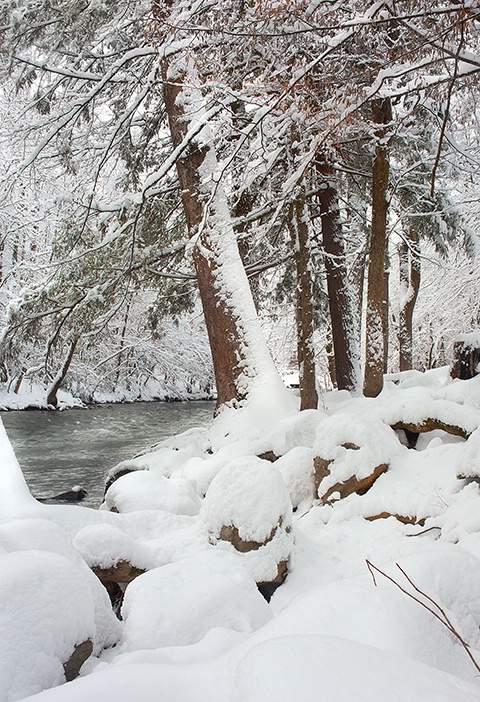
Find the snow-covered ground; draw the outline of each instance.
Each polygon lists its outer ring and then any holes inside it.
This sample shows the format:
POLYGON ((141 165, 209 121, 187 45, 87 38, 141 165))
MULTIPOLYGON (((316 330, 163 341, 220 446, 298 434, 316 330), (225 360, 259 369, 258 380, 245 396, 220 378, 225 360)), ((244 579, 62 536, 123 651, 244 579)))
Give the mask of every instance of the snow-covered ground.
POLYGON ((0 449, 0 701, 11 702, 32 695, 37 702, 115 701, 262 702, 279 699, 307 702, 466 702, 480 698, 480 428, 480 376, 470 381, 449 381, 447 368, 421 374, 412 372, 390 377, 378 399, 353 398, 346 391, 323 395, 319 409, 278 415, 275 397, 261 407, 223 411, 209 428, 190 430, 113 469, 131 471, 113 482, 102 509, 40 504, 31 497, 6 436, 2 431, 0 449), (142 573, 126 587, 121 622, 112 613, 107 593, 91 569, 112 569, 126 562, 142 573), (400 421, 411 424, 433 418, 458 428, 468 439, 438 429, 420 435, 415 449, 408 449, 405 434, 390 427, 400 421), (75 681, 64 683, 63 664, 76 646, 90 638, 94 650, 75 681), (254 583, 271 581, 286 560, 289 575, 267 604, 254 583), (373 486, 362 495, 346 490, 381 467, 373 486), (242 553, 227 539, 227 534, 252 547, 242 553), (267 453, 278 458, 274 463, 257 457, 267 453), (318 491, 319 467, 325 469, 318 491))

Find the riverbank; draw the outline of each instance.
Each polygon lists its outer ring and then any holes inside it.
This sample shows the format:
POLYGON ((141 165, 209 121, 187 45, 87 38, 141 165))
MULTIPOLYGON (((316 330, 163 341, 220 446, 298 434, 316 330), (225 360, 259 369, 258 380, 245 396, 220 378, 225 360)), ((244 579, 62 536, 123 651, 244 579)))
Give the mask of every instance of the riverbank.
MULTIPOLYGON (((151 440, 145 437, 146 422, 133 405, 115 405, 111 411, 6 413, 5 418, 13 422, 40 422, 51 431, 44 451, 37 431, 22 430, 21 437, 32 441, 32 460, 39 475, 48 475, 54 465, 62 478, 75 458, 85 470, 81 449, 92 451, 97 468, 103 459, 95 439, 100 438, 108 460, 114 459, 111 440, 124 440, 127 429, 144 447, 172 431, 176 434, 114 467, 102 509, 40 503, 32 498, 6 436, 0 431, 0 601, 9 603, 0 613, 0 702, 72 702, 88 699, 122 702, 168 699, 185 702, 256 702, 280 698, 317 702, 319 695, 331 702, 480 702, 480 602, 477 591, 480 574, 480 376, 468 381, 449 380, 447 369, 397 376, 388 380, 378 398, 353 397, 345 391, 324 393, 320 409, 303 411, 281 407, 276 397, 264 397, 240 409, 227 408, 213 420, 183 417, 174 430, 165 416, 188 411, 193 403, 143 405, 154 414, 151 440), (89 655, 77 680, 65 685, 67 667, 77 648, 89 655), (107 429, 102 422, 116 412, 129 416, 107 429), (114 618, 107 590, 121 619, 114 618), (58 454, 51 441, 58 434, 58 454), (65 430, 61 437, 51 426, 65 430), (44 454, 45 469, 37 461, 44 454)), ((136 451, 130 438, 128 453, 136 451)))
MULTIPOLYGON (((57 411, 63 411, 69 409, 84 409, 112 404, 120 404, 142 402, 169 402, 210 401, 215 399, 215 395, 211 393, 191 390, 181 386, 177 388, 171 387, 167 393, 163 388, 158 388, 158 393, 146 392, 142 394, 121 392, 117 393, 96 393, 92 401, 75 396, 69 391, 59 390, 57 411)), ((38 383, 24 383, 17 394, 5 384, 0 384, 0 411, 33 410, 55 409, 47 404, 47 387, 38 383)))
POLYGON ((83 407, 84 411, 72 411, 52 412, 44 410, 0 412, 0 416, 30 489, 35 496, 48 497, 70 490, 74 485, 79 485, 89 492, 82 505, 97 508, 101 502, 107 473, 114 465, 171 436, 194 427, 210 425, 213 417, 214 402, 138 402, 134 403, 112 403, 83 407))

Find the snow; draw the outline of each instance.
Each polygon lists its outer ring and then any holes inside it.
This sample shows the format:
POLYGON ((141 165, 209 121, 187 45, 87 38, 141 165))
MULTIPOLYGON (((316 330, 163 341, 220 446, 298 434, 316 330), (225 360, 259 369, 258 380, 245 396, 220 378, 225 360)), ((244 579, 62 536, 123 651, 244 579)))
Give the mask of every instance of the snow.
POLYGON ((123 512, 150 509, 159 509, 175 514, 193 515, 198 513, 201 503, 191 482, 183 478, 167 478, 149 471, 139 470, 120 477, 114 482, 105 495, 105 504, 108 509, 123 512))
POLYGON ((38 503, 31 497, 3 429, 0 439, 0 698, 4 702, 29 698, 34 702, 115 701, 173 699, 177 702, 253 702, 274 699, 387 702, 409 700, 461 702, 480 700, 480 676, 459 638, 468 644, 471 655, 480 666, 480 497, 478 453, 480 434, 478 381, 449 381, 446 368, 426 373, 403 373, 388 377, 379 398, 354 397, 345 392, 323 394, 320 409, 268 417, 266 407, 227 408, 207 429, 189 430, 116 467, 134 469, 111 484, 101 510, 38 503), (380 463, 389 467, 364 495, 354 494, 323 504, 314 493, 313 460, 318 456, 330 461, 330 473, 320 486, 366 475, 380 463), (123 559, 145 572, 125 587, 121 622, 114 616, 105 590, 88 566, 110 567, 123 559), (421 435, 416 450, 408 449, 390 423, 419 421, 430 416, 468 428, 468 440, 438 430, 421 435), (62 666, 77 643, 91 638, 95 650, 76 680, 65 686, 62 666), (288 575, 267 604, 255 584, 274 578, 281 562, 288 563, 288 575), (232 533, 252 547, 251 551, 237 551, 232 533), (374 565, 373 578, 366 561, 374 565))
POLYGON ((273 617, 270 609, 255 585, 255 581, 234 555, 222 553, 212 549, 189 557, 179 562, 154 569, 136 579, 127 589, 122 609, 122 615, 125 622, 123 638, 123 650, 154 649, 170 646, 187 646, 198 642, 211 630, 217 627, 250 633, 267 623, 273 617))

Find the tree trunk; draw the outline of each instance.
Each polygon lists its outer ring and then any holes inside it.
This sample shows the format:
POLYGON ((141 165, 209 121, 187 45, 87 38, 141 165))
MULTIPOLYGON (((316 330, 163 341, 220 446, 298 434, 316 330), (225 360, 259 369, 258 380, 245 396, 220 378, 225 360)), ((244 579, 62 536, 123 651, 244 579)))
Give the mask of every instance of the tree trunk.
POLYGON ((297 349, 299 372, 300 398, 300 410, 316 409, 318 405, 318 396, 316 388, 315 361, 313 338, 314 327, 313 322, 313 309, 312 305, 313 287, 310 266, 311 261, 310 252, 308 227, 305 219, 306 213, 304 190, 300 189, 298 194, 289 209, 288 223, 293 246, 296 269, 296 279, 295 301, 297 336, 297 349))
POLYGON ((399 368, 401 372, 413 368, 413 314, 420 287, 421 275, 421 263, 418 254, 419 237, 415 229, 409 228, 408 241, 402 241, 399 248, 399 270, 401 291, 398 339, 399 345, 399 368))
POLYGON ((325 186, 319 194, 324 256, 327 279, 328 298, 331 321, 337 385, 338 389, 356 390, 360 381, 359 358, 359 326, 356 318, 352 296, 352 292, 349 287, 342 228, 337 192, 332 179, 333 172, 329 164, 321 163, 318 168, 319 173, 325 178, 325 186))
POLYGON ((219 170, 197 75, 191 61, 178 56, 162 61, 164 99, 174 148, 185 146, 176 161, 176 165, 187 224, 191 237, 191 247, 211 350, 217 389, 217 408, 226 403, 236 403, 259 394, 271 396, 275 404, 283 397, 282 406, 290 406, 290 397, 273 364, 260 327, 245 271, 239 254, 236 238, 222 185, 216 178, 219 170))
MULTIPOLYGON (((386 304, 385 295, 385 259, 387 243, 387 213, 388 209, 387 194, 389 174, 388 142, 388 129, 381 125, 375 132, 376 141, 372 172, 372 219, 368 271, 366 327, 366 352, 364 386, 364 395, 372 397, 377 396, 382 389, 383 383, 384 357, 387 331, 385 327, 386 304)), ((393 119, 390 98, 377 99, 372 102, 372 119, 375 124, 386 125, 393 119)))
POLYGON ((383 373, 387 373, 388 371, 389 338, 389 315, 390 307, 389 290, 390 264, 388 246, 386 246, 385 253, 384 287, 383 296, 383 322, 384 338, 383 361, 383 373))
POLYGON ((58 406, 58 399, 57 394, 63 382, 70 367, 72 359, 78 343, 79 338, 75 338, 71 341, 70 346, 64 361, 60 369, 54 379, 48 393, 47 400, 47 404, 57 408, 58 406))

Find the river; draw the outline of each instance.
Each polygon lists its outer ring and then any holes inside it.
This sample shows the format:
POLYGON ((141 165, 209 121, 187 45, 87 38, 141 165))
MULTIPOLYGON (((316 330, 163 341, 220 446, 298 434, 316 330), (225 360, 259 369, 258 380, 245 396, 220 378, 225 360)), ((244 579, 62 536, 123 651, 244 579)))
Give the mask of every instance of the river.
POLYGON ((120 461, 133 457, 137 453, 164 439, 193 427, 208 426, 212 421, 214 402, 192 402, 170 403, 149 403, 117 404, 102 405, 91 408, 57 412, 40 410, 0 412, 6 430, 31 491, 37 497, 48 497, 68 490, 76 484, 87 490, 88 495, 81 504, 92 507, 98 507, 102 499, 105 476, 108 470, 120 461))

